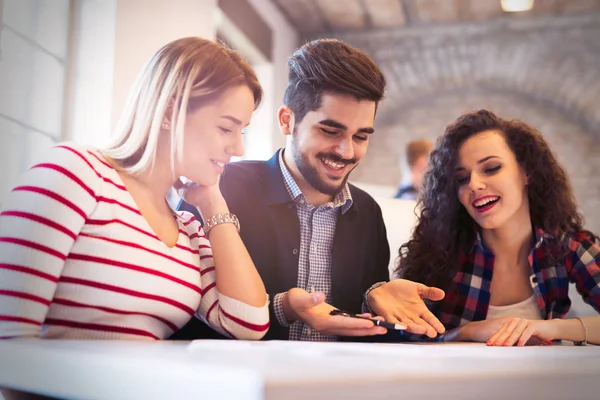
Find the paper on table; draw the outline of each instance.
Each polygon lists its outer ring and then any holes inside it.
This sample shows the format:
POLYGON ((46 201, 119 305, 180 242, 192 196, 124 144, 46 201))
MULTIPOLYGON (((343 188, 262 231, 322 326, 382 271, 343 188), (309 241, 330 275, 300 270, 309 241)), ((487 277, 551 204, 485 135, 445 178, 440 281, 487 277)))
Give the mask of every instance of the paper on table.
POLYGON ((553 346, 560 349, 549 351, 547 346, 524 347, 488 347, 483 344, 471 343, 434 344, 404 343, 355 343, 321 342, 279 341, 266 341, 260 342, 228 340, 198 340, 190 343, 188 347, 188 351, 231 352, 251 352, 255 351, 271 353, 316 356, 340 356, 349 355, 373 357, 395 355, 403 357, 434 358, 444 357, 455 358, 500 358, 561 357, 600 357, 600 347, 589 347, 584 350, 570 346, 553 346))

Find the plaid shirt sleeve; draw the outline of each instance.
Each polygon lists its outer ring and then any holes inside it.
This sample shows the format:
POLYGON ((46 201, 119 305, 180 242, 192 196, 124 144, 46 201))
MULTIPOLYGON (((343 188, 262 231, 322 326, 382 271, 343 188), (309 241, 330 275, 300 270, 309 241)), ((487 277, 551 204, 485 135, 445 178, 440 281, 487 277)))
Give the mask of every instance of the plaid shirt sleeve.
POLYGON ((286 319, 285 316, 283 308, 283 299, 284 295, 288 292, 282 292, 284 293, 279 293, 274 296, 273 303, 274 310, 277 320, 281 326, 285 327, 289 327, 289 324, 286 319))
POLYGON ((577 289, 585 302, 593 307, 596 311, 600 313, 600 247, 584 234, 580 233, 575 235, 565 235, 563 240, 564 245, 569 249, 570 253, 566 258, 566 266, 570 281, 575 283, 577 289))

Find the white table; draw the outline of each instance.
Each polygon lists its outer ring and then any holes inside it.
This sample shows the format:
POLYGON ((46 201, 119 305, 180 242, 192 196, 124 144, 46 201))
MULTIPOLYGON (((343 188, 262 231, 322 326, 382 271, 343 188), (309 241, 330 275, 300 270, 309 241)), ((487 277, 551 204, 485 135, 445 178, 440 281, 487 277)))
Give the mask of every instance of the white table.
POLYGON ((600 347, 592 346, 580 347, 562 346, 514 348, 495 348, 477 344, 378 344, 220 341, 170 342, 137 342, 9 340, 0 342, 0 386, 46 394, 62 398, 101 399, 314 399, 443 398, 478 399, 515 398, 538 399, 600 399, 600 347))

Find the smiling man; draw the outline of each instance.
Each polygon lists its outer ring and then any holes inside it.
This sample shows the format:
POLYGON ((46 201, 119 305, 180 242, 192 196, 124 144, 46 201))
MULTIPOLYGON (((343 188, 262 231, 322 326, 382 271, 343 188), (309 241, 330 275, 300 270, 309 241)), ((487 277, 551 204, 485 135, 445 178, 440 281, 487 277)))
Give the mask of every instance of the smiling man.
MULTIPOLYGON (((231 212, 237 215, 241 226, 240 234, 271 296, 271 327, 265 339, 332 341, 338 340, 340 336, 367 336, 385 334, 387 329, 374 325, 371 321, 330 315, 331 311, 337 308, 357 314, 368 308, 370 289, 379 294, 375 302, 381 315, 391 315, 386 308, 392 297, 408 299, 419 315, 427 310, 421 299, 423 285, 398 280, 384 291, 378 288, 388 279, 388 265, 390 254, 380 207, 368 194, 347 182, 351 172, 364 157, 374 132, 374 120, 378 104, 384 96, 385 79, 379 68, 366 54, 338 40, 322 39, 305 44, 288 59, 289 79, 284 101, 277 114, 280 130, 287 138, 287 145, 267 161, 245 161, 228 164, 221 178, 221 189, 231 212)), ((197 325, 187 327, 177 338, 209 337, 212 332, 197 325)), ((409 330, 425 332, 427 323, 409 322, 409 330)), ((183 208, 193 212, 197 211, 184 203, 183 208)), ((394 300, 394 309, 405 310, 394 300)))

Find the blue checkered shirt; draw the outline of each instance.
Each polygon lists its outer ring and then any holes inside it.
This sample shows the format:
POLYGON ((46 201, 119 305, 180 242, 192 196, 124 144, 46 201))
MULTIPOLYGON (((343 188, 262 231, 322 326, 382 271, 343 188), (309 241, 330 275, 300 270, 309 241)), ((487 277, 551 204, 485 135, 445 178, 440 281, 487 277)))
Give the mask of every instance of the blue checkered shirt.
MULTIPOLYGON (((308 203, 286 166, 283 159, 283 150, 279 154, 279 165, 287 189, 296 206, 301 233, 297 287, 310 292, 324 292, 327 304, 332 302, 331 287, 332 251, 337 221, 338 211, 344 213, 352 206, 352 197, 347 183, 335 197, 333 201, 319 206, 314 206, 308 203)), ((282 301, 285 292, 274 295, 274 310, 278 321, 282 326, 289 327, 289 340, 320 341, 337 341, 340 337, 323 335, 300 321, 295 322, 289 325, 285 318, 282 301)))

